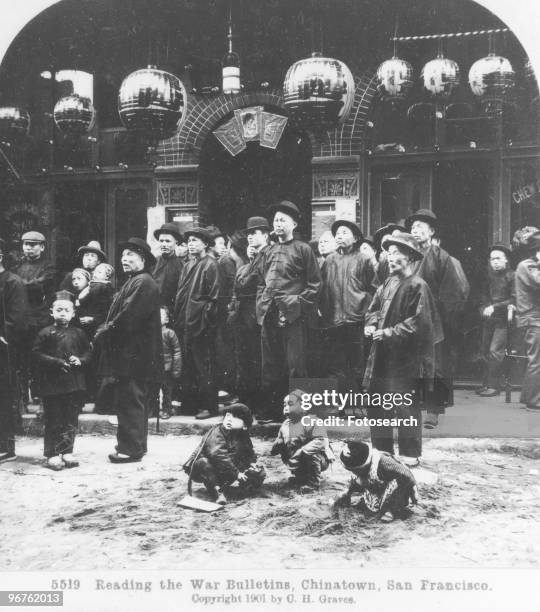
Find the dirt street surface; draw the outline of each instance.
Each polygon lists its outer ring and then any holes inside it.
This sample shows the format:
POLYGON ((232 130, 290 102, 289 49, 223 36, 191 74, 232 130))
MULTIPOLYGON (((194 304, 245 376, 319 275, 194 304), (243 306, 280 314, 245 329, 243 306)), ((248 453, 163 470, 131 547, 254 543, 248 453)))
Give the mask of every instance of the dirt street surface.
MULTIPOLYGON (((425 443, 423 467, 438 474, 437 484, 420 484, 420 502, 409 518, 387 525, 361 517, 354 508, 333 510, 330 500, 344 490, 349 477, 338 460, 326 473, 320 493, 303 495, 287 486, 288 473, 277 457, 269 457, 270 441, 255 440, 256 449, 267 468, 269 478, 257 498, 233 500, 221 511, 208 515, 176 506, 186 492, 187 478, 179 468, 198 442, 199 437, 150 437, 148 455, 141 464, 111 465, 106 458, 115 445, 112 437, 81 436, 75 444, 82 467, 53 473, 42 466, 42 440, 33 439, 20 440, 17 447, 18 461, 0 466, 3 513, 1 547, 4 570, 114 569, 241 568, 311 568, 338 567, 346 560, 349 568, 363 566, 452 567, 538 567, 536 544, 540 541, 540 480, 539 471, 540 444, 531 441, 499 440, 432 439, 425 443)), ((195 483, 194 494, 205 497, 204 489, 195 483)), ((339 452, 342 443, 333 441, 334 451, 339 452)))

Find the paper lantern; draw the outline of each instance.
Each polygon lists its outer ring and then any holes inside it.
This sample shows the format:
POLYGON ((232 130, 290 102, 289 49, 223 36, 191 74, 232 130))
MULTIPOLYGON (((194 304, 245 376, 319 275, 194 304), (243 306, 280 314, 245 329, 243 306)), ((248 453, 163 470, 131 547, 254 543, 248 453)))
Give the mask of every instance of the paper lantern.
POLYGON ((89 98, 79 96, 75 94, 61 98, 56 104, 53 111, 54 122, 63 133, 71 135, 78 136, 85 134, 93 127, 95 119, 95 110, 89 98))

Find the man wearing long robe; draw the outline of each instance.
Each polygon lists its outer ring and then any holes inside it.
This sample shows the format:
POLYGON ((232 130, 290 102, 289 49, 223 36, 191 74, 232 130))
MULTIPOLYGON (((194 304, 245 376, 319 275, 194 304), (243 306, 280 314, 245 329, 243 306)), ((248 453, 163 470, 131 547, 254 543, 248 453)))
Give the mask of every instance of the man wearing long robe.
MULTIPOLYGON (((388 252, 390 277, 378 289, 366 315, 365 334, 373 340, 364 378, 364 387, 369 390, 373 402, 368 409, 369 418, 389 418, 393 416, 414 419, 416 424, 398 426, 398 441, 399 453, 410 466, 417 464, 422 448, 422 429, 418 393, 421 385, 429 386, 435 374, 435 360, 434 345, 444 337, 433 297, 426 282, 413 273, 415 262, 421 260, 422 254, 417 243, 411 235, 404 233, 397 233, 385 239, 383 246, 388 252), (375 405, 374 394, 411 394, 406 400, 395 399, 389 408, 375 405)), ((393 454, 393 427, 380 425, 371 428, 372 445, 379 450, 393 454)))
POLYGON ((15 459, 15 430, 16 424, 13 409, 13 404, 16 394, 16 352, 23 338, 26 325, 25 316, 27 309, 27 296, 22 279, 4 268, 4 257, 7 252, 5 242, 0 238, 0 462, 9 461, 15 459))
POLYGON ((183 413, 197 409, 196 419, 206 419, 217 415, 218 401, 218 392, 216 380, 217 305, 219 294, 219 273, 216 260, 207 252, 214 240, 205 228, 195 228, 185 232, 190 258, 183 270, 179 282, 174 311, 174 324, 177 335, 183 346, 185 359, 183 377, 183 413))
POLYGON ((148 271, 156 262, 146 242, 139 238, 132 238, 119 246, 122 250, 122 266, 128 278, 113 300, 104 326, 98 330, 95 340, 101 352, 97 375, 114 381, 117 393, 117 409, 118 423, 116 452, 108 455, 112 463, 124 463, 140 460, 147 451, 149 392, 151 384, 161 382, 163 375, 163 361, 159 289, 148 271))
POLYGON ((167 306, 169 313, 173 311, 179 278, 184 264, 182 259, 176 255, 176 247, 183 239, 175 223, 165 223, 158 229, 154 233, 155 238, 159 241, 161 254, 158 258, 152 272, 153 277, 158 286, 163 305, 167 306))
POLYGON ((295 238, 293 234, 299 219, 299 211, 294 203, 283 201, 273 207, 274 216, 273 223, 278 242, 265 253, 261 268, 262 277, 258 289, 257 306, 257 319, 262 328, 262 386, 267 402, 265 409, 266 418, 279 420, 283 398, 287 394, 288 380, 307 377, 306 356, 307 328, 315 325, 316 305, 321 287, 320 271, 313 251, 309 245, 295 238))
POLYGON ((419 244, 423 255, 422 260, 417 263, 415 273, 426 281, 433 295, 443 327, 444 339, 436 348, 436 368, 433 390, 424 394, 428 415, 423 426, 433 429, 438 423, 438 415, 444 413, 445 406, 453 404, 453 384, 457 347, 457 339, 461 331, 462 318, 470 287, 460 263, 452 257, 433 240, 438 226, 437 218, 431 210, 421 209, 407 219, 407 226, 419 244))

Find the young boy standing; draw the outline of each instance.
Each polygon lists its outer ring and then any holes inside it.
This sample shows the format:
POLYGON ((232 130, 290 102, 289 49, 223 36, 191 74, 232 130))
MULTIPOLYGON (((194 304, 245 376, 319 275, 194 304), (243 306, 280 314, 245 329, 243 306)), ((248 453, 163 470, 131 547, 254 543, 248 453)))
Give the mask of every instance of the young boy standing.
POLYGON ((51 312, 55 324, 46 327, 39 332, 34 343, 32 351, 36 373, 44 405, 44 454, 46 458, 46 467, 55 471, 78 466, 78 462, 73 455, 74 442, 78 424, 78 414, 83 402, 83 393, 86 388, 83 367, 90 360, 90 344, 84 332, 70 323, 75 314, 72 294, 66 291, 59 291, 53 303, 51 312))
POLYGON ((248 431, 252 424, 253 418, 249 409, 246 405, 238 403, 229 406, 221 424, 213 427, 184 465, 183 468, 193 481, 203 483, 218 504, 226 504, 227 500, 225 496, 228 487, 234 483, 238 483, 238 488, 242 490, 252 490, 260 487, 266 477, 266 473, 262 465, 257 464, 257 458, 248 431))
POLYGON ((302 417, 310 417, 302 407, 301 402, 303 391, 296 389, 284 398, 283 414, 286 418, 281 427, 271 450, 271 455, 280 454, 283 461, 291 470, 292 476, 288 481, 292 484, 299 485, 304 492, 316 490, 320 487, 321 472, 325 471, 334 457, 329 445, 326 428, 315 424, 302 424, 302 417))

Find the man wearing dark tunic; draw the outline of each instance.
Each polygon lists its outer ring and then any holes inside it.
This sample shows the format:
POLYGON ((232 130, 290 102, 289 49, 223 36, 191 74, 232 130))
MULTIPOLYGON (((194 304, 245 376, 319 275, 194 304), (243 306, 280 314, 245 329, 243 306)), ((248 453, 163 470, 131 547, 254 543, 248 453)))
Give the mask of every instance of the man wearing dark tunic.
POLYGON ((307 377, 306 358, 306 345, 307 327, 315 325, 316 305, 321 287, 321 276, 314 252, 306 243, 294 238, 293 233, 298 224, 299 212, 295 203, 283 201, 273 207, 274 216, 273 225, 278 241, 265 253, 261 268, 262 277, 259 287, 256 307, 258 324, 262 326, 262 389, 266 399, 266 418, 279 420, 283 399, 288 391, 288 378, 303 378, 307 377))
POLYGON ((122 267, 128 278, 113 300, 104 326, 99 330, 94 341, 101 345, 102 354, 97 373, 102 377, 114 379, 117 389, 117 409, 118 423, 116 452, 108 455, 112 463, 125 463, 139 461, 147 451, 149 385, 161 382, 163 374, 163 363, 159 289, 148 271, 155 265, 155 259, 146 241, 135 237, 119 245, 122 250, 122 267))
POLYGON ((214 240, 206 228, 194 228, 185 232, 190 257, 180 276, 174 311, 174 324, 177 335, 183 345, 185 360, 182 380, 183 394, 183 413, 197 409, 196 419, 206 419, 217 415, 218 401, 218 392, 216 382, 217 303, 219 295, 219 275, 217 263, 208 251, 214 240))
POLYGON ((527 258, 520 262, 515 272, 515 285, 517 316, 516 321, 517 327, 523 329, 528 361, 527 368, 523 381, 520 402, 526 406, 529 411, 540 412, 540 230, 528 237, 524 251, 528 254, 527 258))
POLYGON ((19 277, 4 268, 4 254, 7 253, 5 242, 0 238, 0 463, 15 460, 15 430, 16 426, 13 409, 13 404, 16 394, 16 373, 15 362, 17 349, 24 335, 26 325, 25 316, 27 309, 27 298, 25 288, 22 281, 19 277))
POLYGON ((379 283, 383 284, 389 274, 387 256, 387 252, 382 247, 382 242, 386 236, 391 235, 395 232, 404 232, 407 230, 403 226, 393 223, 388 223, 377 230, 373 237, 373 245, 377 255, 376 275, 379 283))
POLYGON ((408 218, 406 224, 412 235, 419 243, 423 256, 416 266, 415 273, 426 281, 434 297, 443 327, 444 339, 436 349, 436 368, 433 392, 426 392, 425 399, 428 413, 424 425, 427 429, 437 427, 439 414, 444 414, 445 406, 453 403, 453 379, 455 366, 456 344, 463 312, 469 293, 469 285, 461 268, 446 251, 431 241, 438 228, 437 218, 431 210, 421 209, 408 218))
MULTIPOLYGON (((382 246, 387 250, 390 276, 377 291, 366 315, 365 334, 373 340, 364 378, 364 386, 370 393, 372 403, 368 409, 368 417, 380 419, 396 417, 415 421, 398 427, 398 443, 399 453, 407 465, 417 465, 422 451, 422 434, 421 415, 418 399, 418 391, 421 383, 427 386, 434 376, 434 345, 442 340, 442 331, 433 297, 426 282, 414 273, 415 262, 421 261, 423 255, 418 244, 409 233, 397 233, 386 238, 382 246), (395 394, 389 409, 375 405, 375 394, 395 394)), ((382 425, 371 427, 371 438, 374 448, 393 454, 393 427, 382 425)))
POLYGON ((257 321, 256 312, 256 302, 257 290, 260 280, 260 269, 264 254, 268 248, 270 227, 268 221, 263 217, 250 217, 247 222, 244 232, 248 241, 248 250, 252 255, 249 262, 238 269, 235 280, 230 318, 233 324, 235 337, 237 368, 237 390, 240 401, 246 404, 254 411, 260 411, 261 386, 261 329, 257 321))
POLYGON ((183 266, 183 262, 181 258, 176 255, 176 246, 184 240, 175 223, 166 223, 154 231, 154 237, 158 240, 161 253, 157 260, 153 270, 152 275, 158 286, 163 305, 167 307, 170 313, 173 311, 177 288, 179 279, 183 266))
POLYGON ((323 348, 327 355, 328 374, 338 378, 339 391, 346 392, 350 390, 357 391, 362 382, 364 366, 364 316, 371 302, 374 291, 375 272, 372 262, 368 256, 360 252, 359 248, 363 238, 360 228, 355 224, 346 220, 338 220, 332 226, 332 233, 336 240, 337 250, 328 255, 321 269, 322 279, 322 289, 319 309, 322 316, 321 326, 326 329, 326 344, 323 348))
POLYGON ((31 375, 30 368, 30 354, 34 339, 38 331, 50 322, 50 307, 53 301, 56 283, 56 272, 55 268, 45 255, 45 237, 42 233, 35 231, 28 231, 21 237, 23 254, 23 259, 13 272, 22 279, 27 295, 28 308, 27 317, 27 334, 22 344, 19 356, 23 388, 23 401, 27 404, 29 393, 31 375))

